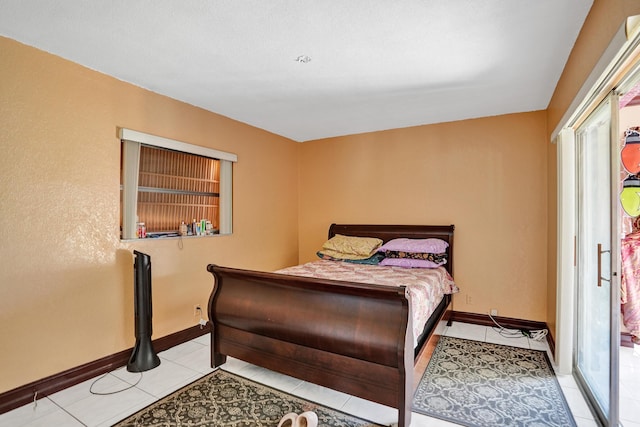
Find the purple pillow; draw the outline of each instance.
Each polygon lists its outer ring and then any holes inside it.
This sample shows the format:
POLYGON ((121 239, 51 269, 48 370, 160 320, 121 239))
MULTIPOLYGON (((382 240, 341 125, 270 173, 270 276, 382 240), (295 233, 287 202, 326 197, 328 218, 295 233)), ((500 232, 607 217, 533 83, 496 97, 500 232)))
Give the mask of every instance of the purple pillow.
POLYGON ((386 243, 377 250, 378 252, 391 251, 399 251, 417 253, 431 253, 438 254, 445 253, 449 245, 448 243, 443 240, 434 238, 420 239, 399 238, 397 239, 393 239, 386 243))
MULTIPOLYGON (((406 258, 385 258, 377 265, 382 266, 395 266, 407 268, 436 268, 443 264, 438 264, 433 262, 425 260, 412 259, 406 258)), ((446 263, 446 261, 442 263, 446 263)))

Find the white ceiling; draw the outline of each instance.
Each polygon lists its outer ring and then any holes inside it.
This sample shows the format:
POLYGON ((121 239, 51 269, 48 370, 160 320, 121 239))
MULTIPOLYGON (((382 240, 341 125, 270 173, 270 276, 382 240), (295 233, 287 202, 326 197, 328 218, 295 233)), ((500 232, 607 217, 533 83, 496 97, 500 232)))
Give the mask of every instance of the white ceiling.
POLYGON ((298 141, 494 115, 545 109, 593 0, 265 0, 0 0, 0 34, 65 58, 127 82, 298 141), (306 63, 295 61, 301 54, 312 58, 306 63))

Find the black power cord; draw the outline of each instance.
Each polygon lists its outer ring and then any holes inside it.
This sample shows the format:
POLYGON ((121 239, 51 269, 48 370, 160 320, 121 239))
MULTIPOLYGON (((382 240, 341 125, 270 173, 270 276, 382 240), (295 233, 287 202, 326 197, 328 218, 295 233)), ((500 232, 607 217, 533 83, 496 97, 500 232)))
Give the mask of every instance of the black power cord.
POLYGON ((109 375, 109 371, 93 381, 91 385, 89 390, 91 394, 95 395, 99 395, 102 396, 115 394, 128 390, 138 385, 143 377, 143 373, 139 371, 140 375, 137 381, 133 384, 129 386, 122 389, 110 392, 97 392, 93 391, 93 388, 96 383, 102 379, 109 375))

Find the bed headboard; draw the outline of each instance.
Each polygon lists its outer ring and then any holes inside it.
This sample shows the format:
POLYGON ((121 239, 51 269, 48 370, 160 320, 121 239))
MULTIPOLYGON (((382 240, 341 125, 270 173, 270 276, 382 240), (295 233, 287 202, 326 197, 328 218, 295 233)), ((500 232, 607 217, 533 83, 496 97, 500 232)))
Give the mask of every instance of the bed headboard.
POLYGON ((447 252, 447 262, 444 266, 453 277, 453 239, 454 225, 387 225, 365 224, 334 224, 330 226, 328 234, 329 239, 338 234, 357 237, 375 237, 381 239, 385 242, 397 238, 411 238, 416 239, 437 238, 446 241, 449 245, 447 252))

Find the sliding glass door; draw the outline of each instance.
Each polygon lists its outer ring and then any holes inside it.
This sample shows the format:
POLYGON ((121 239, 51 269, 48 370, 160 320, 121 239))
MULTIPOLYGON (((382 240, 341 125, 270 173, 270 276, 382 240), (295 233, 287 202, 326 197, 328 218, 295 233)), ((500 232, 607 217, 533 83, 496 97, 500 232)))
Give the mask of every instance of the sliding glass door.
POLYGON ((612 136, 612 120, 617 125, 617 97, 611 95, 576 130, 577 186, 576 280, 576 303, 577 311, 574 359, 574 373, 588 400, 601 422, 606 425, 617 425, 618 414, 617 403, 617 374, 618 338, 612 334, 614 318, 618 323, 618 301, 614 301, 614 286, 619 286, 616 274, 619 245, 617 233, 617 208, 619 204, 615 176, 618 172, 619 156, 616 143, 612 136))

